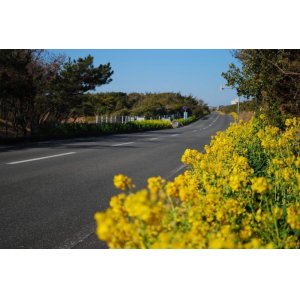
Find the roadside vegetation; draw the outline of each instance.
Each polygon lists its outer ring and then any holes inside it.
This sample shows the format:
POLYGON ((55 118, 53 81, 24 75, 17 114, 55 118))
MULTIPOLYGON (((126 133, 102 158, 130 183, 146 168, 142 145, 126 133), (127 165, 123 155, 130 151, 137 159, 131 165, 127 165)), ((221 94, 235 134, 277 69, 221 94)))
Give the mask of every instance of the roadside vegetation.
POLYGON ((196 116, 192 116, 185 119, 183 118, 176 119, 177 123, 178 121, 180 125, 184 126, 194 122, 197 120, 196 116))
POLYGON ((107 93, 100 93, 88 94, 85 102, 84 103, 82 115, 99 115, 122 116, 139 116, 147 118, 145 119, 155 118, 166 115, 180 118, 183 114, 183 107, 185 107, 189 116, 194 116, 196 119, 209 113, 209 108, 203 101, 192 96, 184 96, 179 93, 129 93, 131 94, 112 92, 107 93))
MULTIPOLYGON (((123 124, 121 123, 103 123, 99 124, 77 123, 64 123, 56 125, 52 127, 48 126, 40 130, 39 138, 69 138, 73 137, 96 136, 120 133, 129 133, 145 131, 154 130, 170 129, 173 128, 171 120, 142 120, 140 121, 131 121, 123 124)), ((181 118, 179 119, 173 119, 178 122, 179 122, 180 126, 185 126, 199 119, 193 116, 186 119, 181 118)))
MULTIPOLYGON (((138 124, 134 123, 124 126, 118 125, 103 125, 99 126, 71 124, 71 125, 65 123, 75 123, 79 120, 85 123, 99 115, 114 116, 140 116, 145 119, 156 119, 162 116, 172 116, 179 119, 183 114, 183 106, 190 116, 198 118, 210 112, 208 107, 203 101, 192 96, 184 96, 179 93, 132 93, 128 94, 117 92, 103 93, 95 92, 95 89, 110 83, 114 72, 108 62, 94 67, 94 58, 90 56, 73 60, 63 55, 55 55, 43 50, 25 50, 19 49, 15 50, 1 49, 0 54, 0 141, 9 140, 17 138, 27 138, 34 139, 65 135, 65 137, 73 136, 90 135, 113 132, 129 132, 135 128, 139 130, 148 129, 151 123, 138 124)), ((153 123, 153 129, 159 129, 157 125, 153 123)))
POLYGON ((65 123, 53 126, 54 127, 46 127, 45 129, 41 129, 40 133, 40 137, 50 138, 68 138, 73 137, 96 136, 109 134, 120 133, 126 133, 143 131, 154 130, 158 130, 172 128, 172 125, 170 121, 158 120, 146 120, 142 121, 132 121, 124 124, 116 123, 89 124, 81 123, 65 123))
POLYGON ((300 119, 293 118, 285 121, 285 129, 281 131, 278 127, 267 125, 265 114, 246 123, 233 124, 224 132, 220 132, 215 136, 210 145, 205 147, 205 154, 187 148, 182 157, 182 162, 188 166, 187 170, 172 181, 167 181, 160 177, 148 178, 148 188, 136 191, 131 179, 121 174, 115 176, 114 185, 123 192, 111 198, 110 208, 103 212, 96 213, 97 231, 98 237, 106 242, 110 248, 300 248, 300 159, 299 155, 300 129, 300 119))
POLYGON ((238 95, 248 99, 252 99, 252 101, 240 104, 242 108, 249 106, 246 110, 251 110, 257 113, 262 109, 270 124, 283 128, 284 124, 285 116, 300 116, 300 50, 286 49, 258 50, 260 49, 245 49, 232 52, 234 56, 239 62, 240 66, 231 63, 227 72, 221 73, 227 82, 227 86, 236 89, 238 95))
MULTIPOLYGON (((240 112, 258 112, 259 110, 259 108, 255 100, 245 100, 247 101, 240 102, 239 106, 240 112)), ((237 104, 232 104, 234 105, 221 106, 219 107, 219 111, 221 111, 226 114, 228 114, 232 112, 237 112, 237 104)))
POLYGON ((239 95, 253 100, 241 105, 243 114, 248 118, 247 122, 240 118, 237 124, 236 106, 220 108, 222 113, 231 113, 235 120, 226 131, 217 133, 203 153, 193 149, 187 149, 181 159, 188 169, 172 181, 168 181, 159 176, 149 178, 147 188, 136 191, 132 179, 120 173, 114 177, 114 185, 123 192, 111 198, 109 207, 105 212, 96 212, 95 217, 97 227, 96 232, 99 238, 107 243, 110 248, 300 248, 300 116, 300 50, 238 50, 234 54, 241 62, 241 68, 231 64, 228 71, 223 74, 229 86, 236 88, 239 95))

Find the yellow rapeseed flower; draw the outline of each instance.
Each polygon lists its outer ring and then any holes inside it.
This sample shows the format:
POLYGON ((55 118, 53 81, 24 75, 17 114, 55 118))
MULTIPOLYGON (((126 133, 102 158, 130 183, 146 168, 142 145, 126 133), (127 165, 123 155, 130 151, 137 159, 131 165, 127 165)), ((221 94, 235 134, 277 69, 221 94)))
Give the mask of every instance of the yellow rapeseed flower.
POLYGON ((229 183, 230 186, 233 192, 238 191, 238 190, 240 186, 240 179, 238 175, 233 175, 231 177, 230 175, 229 183))
POLYGON ((299 202, 292 205, 287 208, 287 222, 291 227, 291 228, 295 230, 299 230, 300 228, 300 204, 299 202))
POLYGON ((266 120, 266 118, 265 114, 260 114, 259 117, 259 119, 264 120, 266 120))
POLYGON ((268 119, 253 118, 247 123, 232 124, 226 131, 216 134, 209 145, 206 145, 204 155, 197 150, 187 149, 182 156, 182 162, 188 165, 189 169, 168 183, 160 177, 153 177, 148 179, 148 188, 135 192, 131 190, 134 186, 131 179, 121 174, 115 176, 114 185, 125 192, 111 198, 110 206, 106 211, 95 214, 97 236, 106 242, 110 248, 300 248, 299 236, 292 231, 300 229, 300 177, 299 173, 300 161, 300 118, 285 122, 287 127, 283 130, 273 126, 267 126, 268 119))
POLYGON ((268 190, 269 186, 267 181, 266 178, 262 177, 257 177, 253 179, 252 180, 252 185, 251 187, 253 191, 258 193, 261 194, 265 193, 268 190))
POLYGON ((163 188, 166 182, 161 176, 157 176, 159 177, 152 177, 148 179, 148 187, 151 192, 156 193, 161 189, 163 188))
POLYGON ((115 175, 113 181, 116 188, 125 191, 125 190, 134 188, 136 186, 132 183, 132 179, 122 174, 117 174, 119 175, 115 175))
POLYGON ((178 197, 179 197, 177 185, 173 182, 168 182, 166 186, 166 191, 168 195, 168 196, 177 198, 178 197))

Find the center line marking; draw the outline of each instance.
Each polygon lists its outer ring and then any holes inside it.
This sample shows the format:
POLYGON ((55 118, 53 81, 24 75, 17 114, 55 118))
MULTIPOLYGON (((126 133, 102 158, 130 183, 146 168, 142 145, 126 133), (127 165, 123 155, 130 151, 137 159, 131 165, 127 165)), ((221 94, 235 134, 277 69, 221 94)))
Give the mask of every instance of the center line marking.
POLYGON ((174 137, 179 135, 178 134, 173 134, 170 136, 174 137))
POLYGON ((153 137, 155 138, 151 138, 148 140, 158 140, 160 138, 153 137))
POLYGON ((123 143, 111 145, 113 147, 125 145, 132 144, 135 142, 125 142, 127 143, 123 143))
POLYGON ((18 164, 22 163, 34 161, 46 159, 56 157, 68 155, 77 153, 75 152, 67 152, 69 153, 64 153, 55 155, 42 157, 31 159, 26 160, 18 161, 7 163, 5 164, 10 165, 18 164))

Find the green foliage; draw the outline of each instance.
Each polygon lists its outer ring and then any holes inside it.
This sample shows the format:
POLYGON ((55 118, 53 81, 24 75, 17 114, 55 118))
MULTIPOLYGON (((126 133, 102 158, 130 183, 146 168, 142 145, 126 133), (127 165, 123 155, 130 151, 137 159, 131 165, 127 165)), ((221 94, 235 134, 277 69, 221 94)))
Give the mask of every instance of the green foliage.
POLYGON ((262 107, 272 123, 283 127, 281 114, 294 115, 299 115, 300 111, 300 50, 271 49, 273 50, 245 49, 234 52, 234 56, 241 62, 241 68, 231 64, 228 71, 221 74, 227 81, 227 85, 235 88, 240 96, 242 95, 248 98, 254 98, 259 106, 262 107))
MULTIPOLYGON (((254 112, 258 110, 258 108, 257 104, 255 100, 246 100, 248 101, 240 102, 240 111, 250 111, 254 112)), ((225 113, 237 112, 237 105, 235 104, 232 105, 222 106, 219 107, 219 110, 225 113)))
POLYGON ((109 63, 94 68, 92 56, 66 61, 63 56, 51 56, 46 51, 38 50, 0 50, 0 78, 1 82, 0 95, 0 119, 16 133, 20 131, 25 135, 28 133, 33 134, 46 124, 58 123, 71 117, 77 117, 82 115, 83 105, 88 91, 93 90, 98 86, 109 83, 113 73, 109 63))
POLYGON ((116 92, 111 92, 107 93, 102 93, 88 94, 86 100, 84 104, 86 108, 83 113, 86 115, 113 115, 120 116, 122 115, 125 116, 130 114, 128 112, 131 107, 130 102, 126 93, 116 92))
POLYGON ((134 93, 128 94, 122 93, 111 92, 105 93, 89 94, 86 102, 85 103, 85 115, 99 115, 104 114, 122 116, 120 115, 142 116, 149 118, 165 115, 183 115, 183 106, 188 107, 189 114, 196 117, 200 117, 210 112, 209 111, 208 106, 203 101, 190 96, 184 96, 179 93, 150 93, 144 94, 134 93))
POLYGON ((181 118, 175 120, 177 121, 182 125, 184 126, 196 121, 198 119, 194 116, 190 116, 192 117, 188 117, 187 119, 181 118))
POLYGON ((173 127, 169 121, 161 120, 145 120, 143 121, 134 121, 129 123, 133 125, 133 127, 138 131, 153 130, 168 129, 173 127))
POLYGON ((36 62, 37 51, 32 50, 0 50, 0 80, 1 84, 0 93, 0 118, 4 120, 7 127, 9 123, 15 131, 20 130, 26 135, 27 131, 27 126, 34 113, 34 104, 33 100, 39 92, 39 88, 38 81, 43 81, 42 71, 40 67, 36 62))
POLYGON ((100 65, 97 67, 93 67, 93 57, 89 55, 85 58, 80 58, 76 60, 65 62, 62 66, 62 68, 53 84, 53 95, 57 107, 56 114, 60 115, 60 119, 63 120, 67 117, 74 117, 82 115, 82 108, 86 98, 85 93, 92 90, 101 85, 110 83, 113 72, 111 69, 110 64, 100 65))
POLYGON ((125 133, 143 131, 152 130, 156 130, 172 128, 171 123, 167 121, 159 120, 146 120, 144 121, 136 121, 125 123, 127 124, 115 123, 90 124, 84 123, 64 123, 56 125, 49 127, 42 128, 40 134, 41 137, 62 138, 74 137, 89 136, 95 136, 108 134, 119 133, 125 133))

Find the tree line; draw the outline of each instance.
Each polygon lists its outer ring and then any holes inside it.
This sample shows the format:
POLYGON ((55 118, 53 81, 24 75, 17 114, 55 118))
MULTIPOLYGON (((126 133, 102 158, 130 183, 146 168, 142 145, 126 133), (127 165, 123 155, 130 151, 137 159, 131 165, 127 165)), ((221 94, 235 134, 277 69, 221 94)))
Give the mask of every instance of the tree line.
POLYGON ((88 94, 85 103, 84 101, 83 115, 102 115, 125 116, 143 116, 147 118, 165 115, 178 115, 182 116, 184 109, 191 115, 198 117, 202 116, 208 113, 209 109, 203 100, 194 97, 190 95, 188 96, 184 96, 179 93, 132 93, 109 92, 105 93, 100 93, 88 94))
POLYGON ((0 50, 0 121, 7 134, 8 128, 15 133, 22 132, 24 136, 36 134, 41 126, 53 123, 58 123, 71 117, 76 117, 80 111, 87 92, 93 90, 97 87, 110 82, 113 72, 109 63, 100 65, 95 67, 93 64, 93 56, 89 56, 72 60, 62 55, 53 55, 46 51, 40 50, 12 50, 0 50))
POLYGON ((256 104, 256 108, 262 108, 273 124, 282 125, 283 115, 296 116, 300 114, 300 49, 244 49, 232 52, 234 56, 242 66, 237 66, 231 63, 228 71, 221 74, 227 81, 227 86, 231 86, 237 90, 238 95, 254 99, 256 104))
POLYGON ((80 117, 103 114, 116 115, 141 115, 147 117, 154 117, 158 115, 178 114, 182 115, 183 107, 192 115, 197 117, 208 113, 208 107, 203 101, 192 96, 184 96, 179 93, 132 93, 128 94, 119 92, 95 93, 95 89, 112 81, 113 71, 109 62, 95 67, 92 55, 74 60, 63 55, 55 55, 44 50, 8 49, 1 49, 0 54, 0 130, 2 127, 2 135, 7 136, 8 132, 15 134, 30 135, 38 134, 39 129, 80 117))

